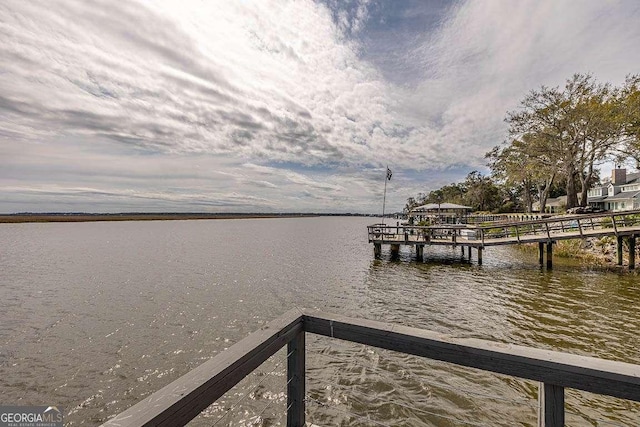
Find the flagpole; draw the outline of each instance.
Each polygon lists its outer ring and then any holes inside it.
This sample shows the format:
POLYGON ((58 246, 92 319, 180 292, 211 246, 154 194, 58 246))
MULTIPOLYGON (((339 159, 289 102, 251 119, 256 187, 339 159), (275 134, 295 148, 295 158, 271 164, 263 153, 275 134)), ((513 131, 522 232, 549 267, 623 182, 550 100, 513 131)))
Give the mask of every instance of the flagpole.
POLYGON ((384 184, 383 206, 382 215, 382 223, 384 226, 385 222, 385 214, 386 194, 386 190, 388 178, 388 164, 385 169, 384 184))

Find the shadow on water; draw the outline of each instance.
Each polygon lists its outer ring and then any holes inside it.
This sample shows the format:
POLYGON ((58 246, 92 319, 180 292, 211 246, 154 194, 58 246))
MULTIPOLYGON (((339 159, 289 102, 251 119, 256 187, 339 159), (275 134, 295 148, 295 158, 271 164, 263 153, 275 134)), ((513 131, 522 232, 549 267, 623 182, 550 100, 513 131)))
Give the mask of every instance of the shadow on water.
MULTIPOLYGON (((460 248, 441 248, 435 247, 433 248, 426 248, 424 251, 423 259, 418 259, 414 250, 405 248, 399 252, 395 253, 383 250, 381 254, 374 259, 383 262, 402 262, 416 265, 427 264, 471 264, 472 260, 468 256, 466 251, 462 254, 460 248)), ((473 261, 477 260, 474 254, 473 261)))

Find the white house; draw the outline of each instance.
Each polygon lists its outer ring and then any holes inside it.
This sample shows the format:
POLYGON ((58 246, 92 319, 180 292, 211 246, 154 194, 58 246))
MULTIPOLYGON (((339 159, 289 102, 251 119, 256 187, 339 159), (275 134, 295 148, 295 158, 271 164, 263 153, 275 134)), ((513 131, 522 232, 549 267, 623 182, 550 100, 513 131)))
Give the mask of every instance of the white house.
POLYGON ((595 187, 589 190, 587 200, 588 204, 597 208, 612 211, 620 211, 640 209, 640 173, 638 172, 627 174, 626 169, 613 169, 612 174, 611 181, 595 187))
MULTIPOLYGON (((545 211, 544 213, 558 213, 563 212, 566 208, 567 201, 567 197, 566 195, 560 196, 556 198, 549 198, 546 200, 545 211)), ((533 203, 532 207, 534 211, 539 212, 540 210, 540 200, 533 203)))

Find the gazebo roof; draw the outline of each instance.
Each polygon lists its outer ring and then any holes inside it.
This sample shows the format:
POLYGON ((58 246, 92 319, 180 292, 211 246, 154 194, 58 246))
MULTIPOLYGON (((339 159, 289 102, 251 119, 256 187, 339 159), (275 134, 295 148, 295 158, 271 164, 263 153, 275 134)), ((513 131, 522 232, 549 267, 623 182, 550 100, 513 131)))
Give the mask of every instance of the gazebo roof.
POLYGON ((439 204, 433 203, 423 205, 419 206, 412 209, 411 212, 423 212, 428 211, 449 210, 473 210, 472 207, 460 205, 452 203, 443 203, 439 204))

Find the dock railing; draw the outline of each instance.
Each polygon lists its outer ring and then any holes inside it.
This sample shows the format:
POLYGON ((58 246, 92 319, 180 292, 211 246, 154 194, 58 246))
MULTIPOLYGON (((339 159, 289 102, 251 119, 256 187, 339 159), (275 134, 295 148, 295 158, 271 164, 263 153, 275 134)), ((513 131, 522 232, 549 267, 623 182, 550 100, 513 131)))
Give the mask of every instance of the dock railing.
POLYGON ((287 427, 300 427, 305 425, 305 334, 310 333, 487 371, 540 382, 539 395, 539 427, 564 426, 564 390, 570 388, 640 402, 640 367, 632 364, 477 339, 456 338, 430 331, 369 320, 355 319, 337 315, 293 309, 198 367, 106 422, 103 426, 174 426, 185 425, 283 347, 287 345, 287 427))
POLYGON ((640 232, 640 210, 600 213, 596 214, 568 215, 547 218, 522 221, 505 221, 474 224, 438 224, 426 226, 393 225, 375 224, 368 227, 368 242, 402 243, 409 244, 427 244, 445 240, 449 243, 453 244, 457 243, 481 246, 499 244, 507 244, 525 242, 535 242, 611 235, 616 237, 632 235, 640 232))

